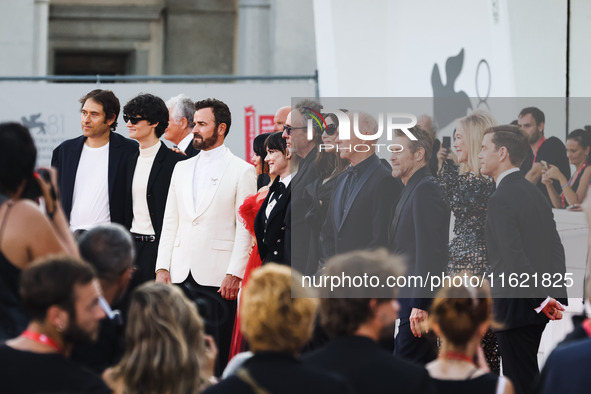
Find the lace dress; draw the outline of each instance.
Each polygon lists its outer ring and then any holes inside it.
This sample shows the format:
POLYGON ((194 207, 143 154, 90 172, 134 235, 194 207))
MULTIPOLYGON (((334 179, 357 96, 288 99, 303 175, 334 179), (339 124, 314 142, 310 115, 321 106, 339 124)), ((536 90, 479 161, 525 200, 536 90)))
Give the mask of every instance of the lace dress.
MULTIPOLYGON (((487 259, 485 235, 485 225, 488 201, 495 188, 495 183, 491 178, 470 173, 460 174, 458 166, 446 161, 438 177, 438 181, 444 192, 446 198, 455 217, 455 221, 453 230, 454 236, 449 245, 449 251, 448 274, 453 275, 465 272, 472 275, 480 275, 491 272, 487 259)), ((489 329, 482 341, 482 345, 487 361, 492 372, 499 374, 500 370, 499 352, 496 337, 489 329)))

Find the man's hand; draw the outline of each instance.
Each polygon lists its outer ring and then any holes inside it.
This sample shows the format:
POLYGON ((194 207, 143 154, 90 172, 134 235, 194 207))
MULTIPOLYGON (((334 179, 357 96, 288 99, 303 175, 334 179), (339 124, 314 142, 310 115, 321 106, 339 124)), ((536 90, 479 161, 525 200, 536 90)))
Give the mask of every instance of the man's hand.
POLYGON ((219 290, 218 291, 224 299, 229 300, 233 300, 237 299, 238 293, 240 287, 241 279, 237 277, 227 273, 224 279, 219 290))
POLYGON ((554 298, 551 298, 544 308, 542 309, 542 313, 543 313, 551 320, 561 320, 563 316, 562 312, 560 312, 566 310, 565 309, 562 305, 557 302, 554 298))
POLYGON ((186 153, 178 148, 179 147, 174 147, 170 148, 173 152, 180 153, 186 156, 186 153))
POLYGON ((164 269, 160 269, 156 271, 156 275, 155 282, 162 283, 171 283, 171 279, 169 271, 168 271, 164 269))
POLYGON ((410 327, 412 332, 415 337, 421 337, 423 331, 428 333, 428 313, 427 311, 415 308, 412 308, 411 314, 409 319, 410 323, 410 327), (421 328, 424 327, 424 329, 421 328))

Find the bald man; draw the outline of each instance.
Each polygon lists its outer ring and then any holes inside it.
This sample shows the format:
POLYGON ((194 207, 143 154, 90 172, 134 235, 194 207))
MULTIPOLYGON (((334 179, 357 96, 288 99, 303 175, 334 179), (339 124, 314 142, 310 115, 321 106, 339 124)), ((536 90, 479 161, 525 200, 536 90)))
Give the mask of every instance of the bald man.
POLYGON ((286 121, 288 115, 291 111, 291 107, 289 106, 285 106, 280 108, 276 111, 276 112, 274 116, 274 131, 282 131, 286 121))

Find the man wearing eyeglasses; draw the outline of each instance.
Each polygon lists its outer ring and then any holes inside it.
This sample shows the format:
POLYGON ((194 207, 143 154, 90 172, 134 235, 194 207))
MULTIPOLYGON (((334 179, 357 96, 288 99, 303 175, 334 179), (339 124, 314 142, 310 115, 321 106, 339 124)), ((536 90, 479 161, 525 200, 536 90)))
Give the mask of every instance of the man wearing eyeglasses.
POLYGON ((100 224, 112 222, 124 224, 125 216, 125 170, 127 158, 138 149, 138 144, 114 132, 117 126, 117 119, 120 109, 119 101, 112 91, 96 89, 80 98, 82 136, 64 141, 53 151, 51 163, 58 170, 60 197, 63 208, 72 230, 78 234, 100 224))
POLYGON ((311 141, 307 137, 307 120, 313 112, 321 112, 321 104, 311 100, 303 100, 295 105, 294 109, 288 114, 283 130, 282 138, 286 139, 287 147, 295 158, 292 163, 299 161, 298 169, 292 167, 293 181, 291 206, 286 213, 285 262, 304 274, 314 274, 314 272, 308 272, 306 267, 308 255, 310 227, 305 220, 305 214, 311 203, 309 197, 305 191, 305 187, 315 181, 318 177, 317 169, 314 163, 317 152, 317 148, 320 144, 323 131, 317 124, 313 123, 314 132, 311 141))

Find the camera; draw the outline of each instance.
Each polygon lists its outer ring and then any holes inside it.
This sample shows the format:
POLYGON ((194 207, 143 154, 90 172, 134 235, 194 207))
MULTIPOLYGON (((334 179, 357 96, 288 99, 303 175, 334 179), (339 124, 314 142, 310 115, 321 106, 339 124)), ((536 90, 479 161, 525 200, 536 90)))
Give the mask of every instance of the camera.
POLYGON ((37 174, 43 178, 47 182, 51 185, 51 194, 53 199, 56 200, 56 194, 52 183, 51 176, 49 170, 42 168, 37 168, 27 181, 27 184, 22 196, 24 198, 32 200, 37 202, 39 198, 43 196, 41 188, 38 182, 35 178, 34 174, 37 174))

